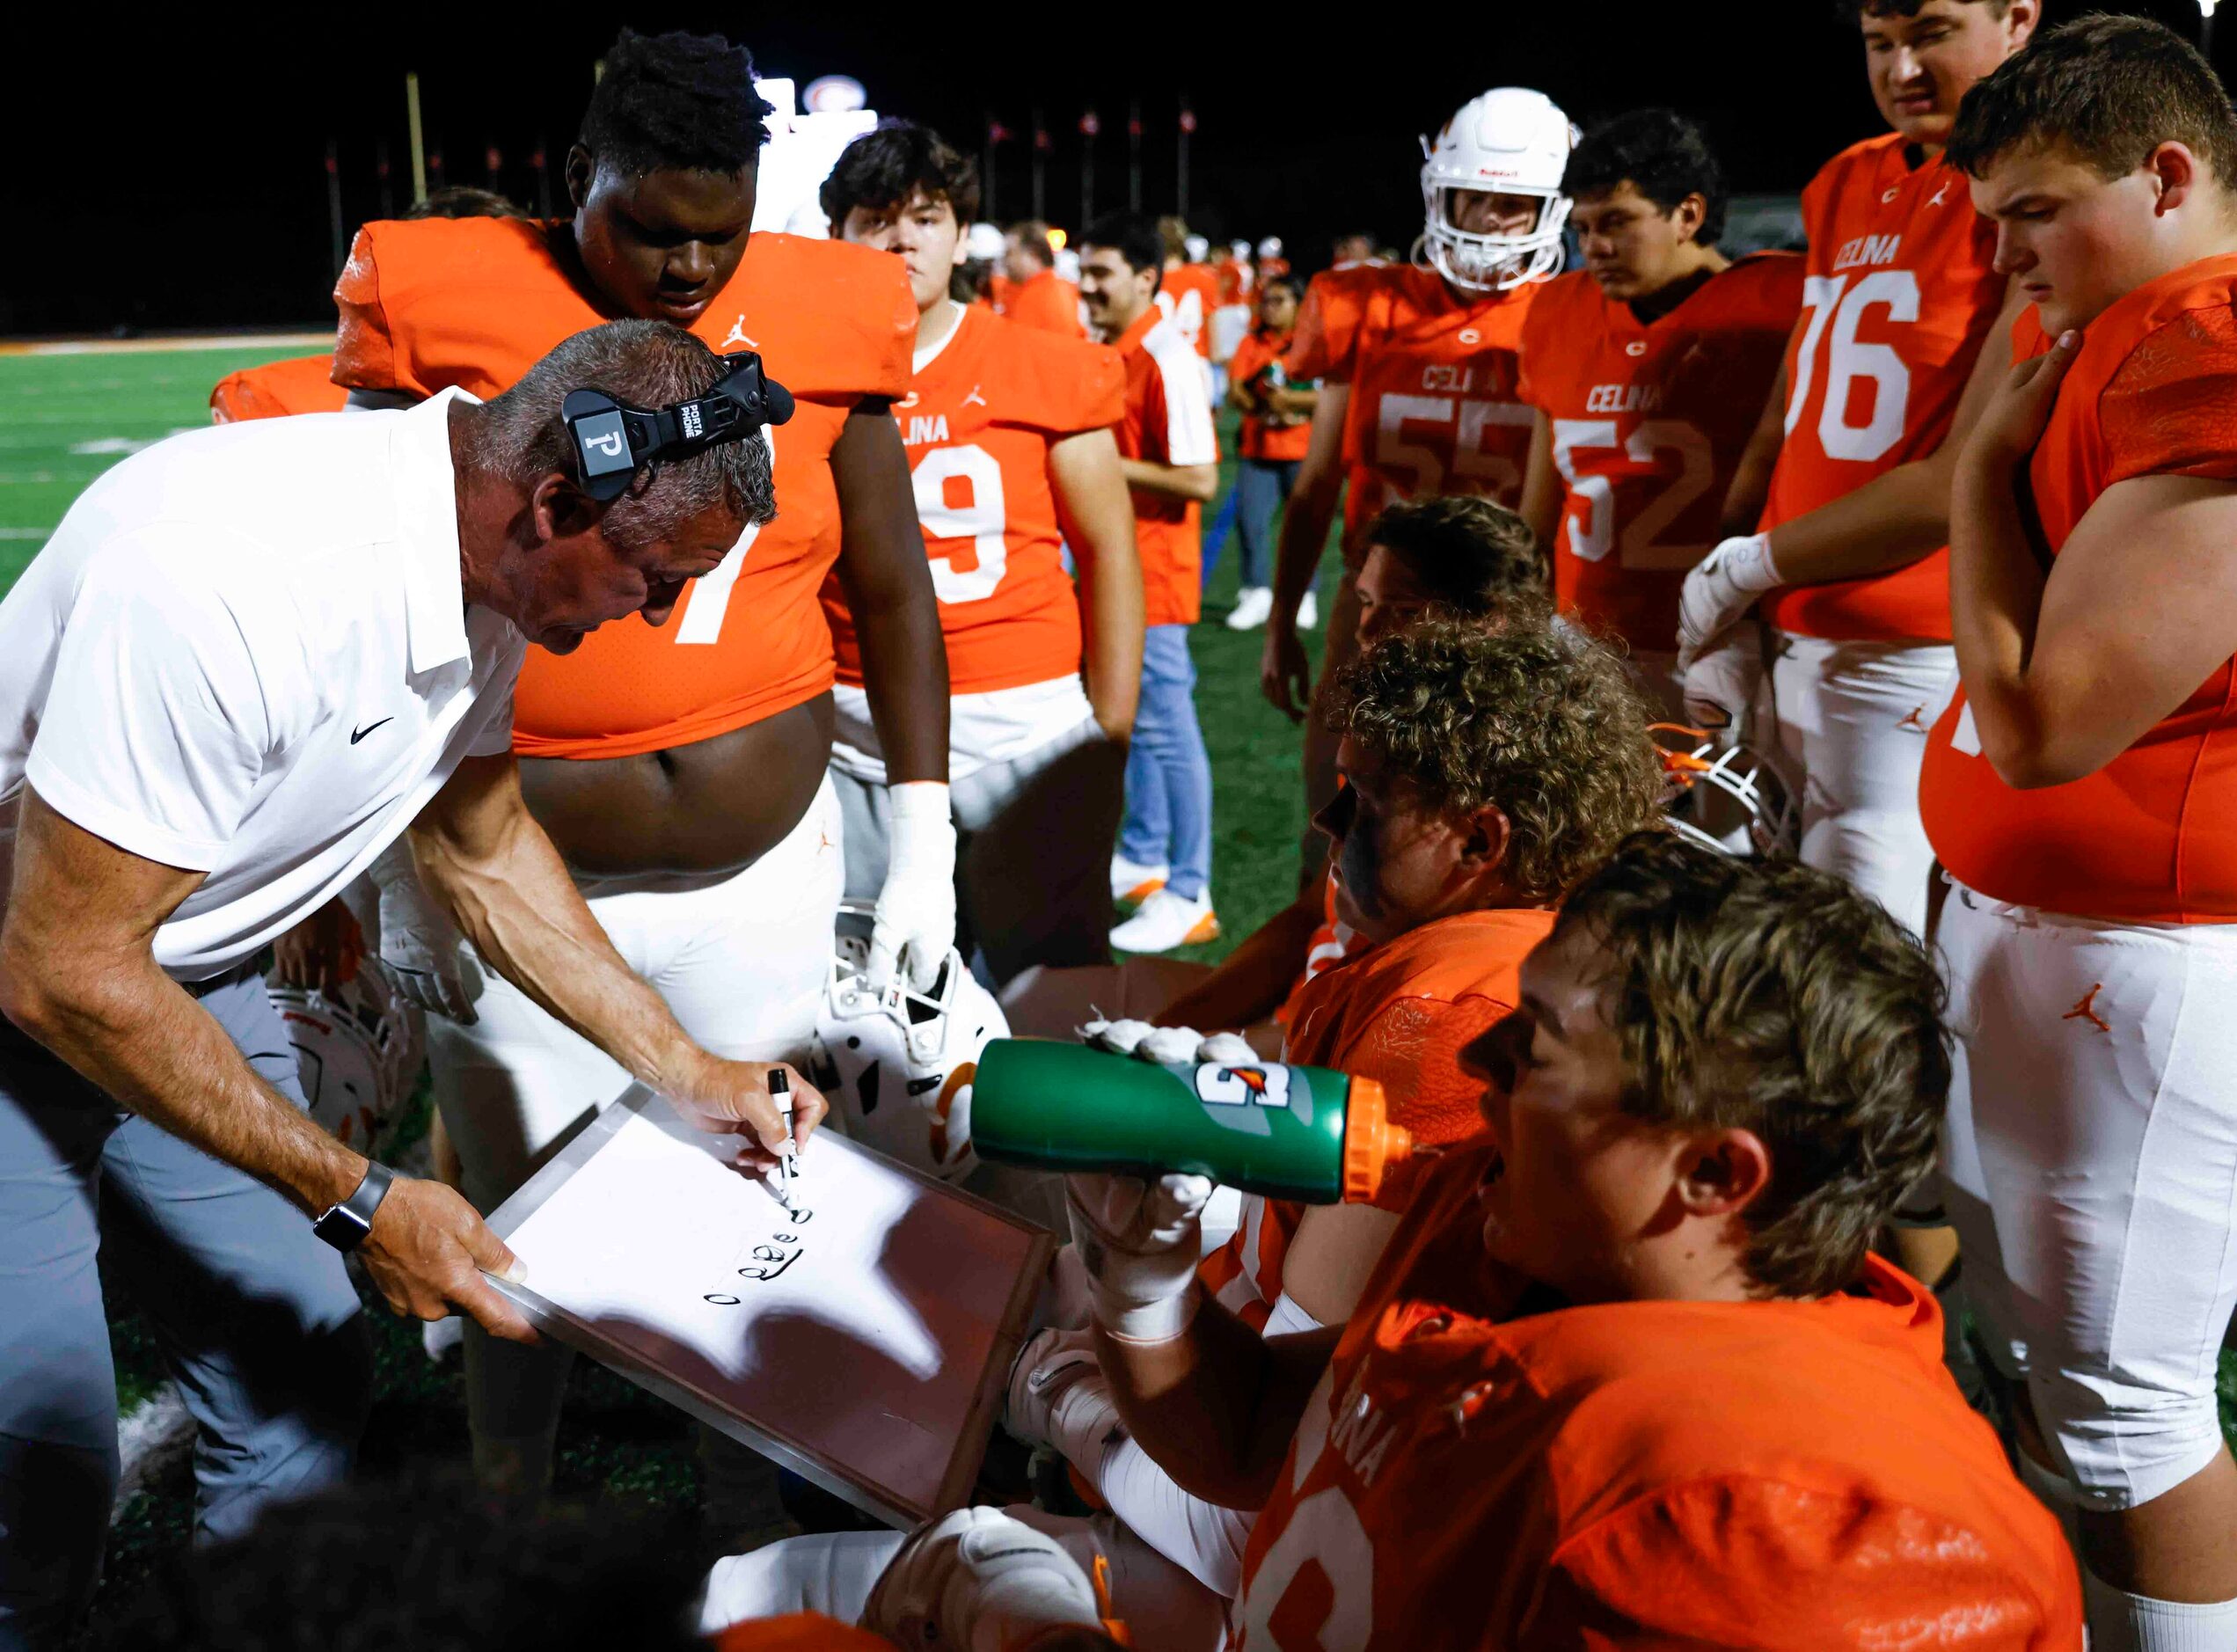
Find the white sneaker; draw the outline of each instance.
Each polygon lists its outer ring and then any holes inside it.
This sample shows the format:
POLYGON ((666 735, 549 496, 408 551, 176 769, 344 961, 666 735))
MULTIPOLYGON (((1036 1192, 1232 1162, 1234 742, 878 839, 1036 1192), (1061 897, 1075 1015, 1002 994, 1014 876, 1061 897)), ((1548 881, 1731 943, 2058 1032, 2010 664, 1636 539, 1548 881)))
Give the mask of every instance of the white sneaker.
POLYGON ((1266 623, 1272 607, 1273 595, 1268 587, 1244 587, 1239 592, 1235 605, 1225 623, 1229 630, 1241 632, 1259 628, 1266 623))
POLYGON ((1213 940, 1221 933, 1208 893, 1191 901, 1180 896, 1163 886, 1144 901, 1135 914, 1111 932, 1110 943, 1117 950, 1133 953, 1164 953, 1181 947, 1213 940))
POLYGON ((1309 630, 1314 628, 1319 618, 1316 595, 1309 589, 1305 595, 1299 606, 1297 623, 1299 629, 1309 630))
POLYGON ((1133 862, 1115 853, 1111 864, 1111 888, 1114 903, 1131 906, 1138 905, 1164 887, 1169 876, 1169 867, 1133 862))

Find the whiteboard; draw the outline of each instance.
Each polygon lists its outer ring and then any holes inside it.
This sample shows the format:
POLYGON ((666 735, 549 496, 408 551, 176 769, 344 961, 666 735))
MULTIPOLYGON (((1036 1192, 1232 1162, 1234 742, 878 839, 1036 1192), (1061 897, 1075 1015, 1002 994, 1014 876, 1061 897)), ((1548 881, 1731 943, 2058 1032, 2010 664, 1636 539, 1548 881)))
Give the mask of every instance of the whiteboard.
POLYGON ((815 1137, 786 1194, 730 1167, 738 1138, 695 1131, 654 1094, 637 1085, 604 1112, 491 1217, 489 1224, 527 1266, 523 1283, 491 1281, 548 1335, 573 1346, 875 1517, 907 1527, 958 1506, 968 1497, 1000 1403, 1001 1391, 1056 1241, 1043 1230, 826 1130, 815 1137))

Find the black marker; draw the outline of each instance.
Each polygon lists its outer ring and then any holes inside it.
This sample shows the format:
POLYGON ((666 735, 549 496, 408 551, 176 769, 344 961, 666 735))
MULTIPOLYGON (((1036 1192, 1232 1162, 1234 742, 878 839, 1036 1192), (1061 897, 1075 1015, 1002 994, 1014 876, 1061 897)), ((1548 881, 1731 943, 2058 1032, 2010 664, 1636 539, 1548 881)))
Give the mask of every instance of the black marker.
POLYGON ((781 1180, 789 1184, 798 1177, 797 1163, 798 1144, 793 1137, 793 1109, 787 1072, 780 1067, 769 1072, 768 1085, 770 1095, 779 1109, 786 1136, 786 1150, 780 1159, 779 1173, 781 1180))

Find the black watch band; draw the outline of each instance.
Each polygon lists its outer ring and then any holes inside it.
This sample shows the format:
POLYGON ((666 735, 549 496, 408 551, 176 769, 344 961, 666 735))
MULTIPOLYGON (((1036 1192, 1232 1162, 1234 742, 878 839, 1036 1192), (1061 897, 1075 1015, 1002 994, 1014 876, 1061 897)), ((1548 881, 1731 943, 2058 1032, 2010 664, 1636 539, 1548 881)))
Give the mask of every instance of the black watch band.
POLYGON ((315 1220, 311 1230, 317 1237, 343 1254, 355 1250, 369 1232, 374 1216, 393 1181, 392 1173, 382 1165, 369 1160, 364 1175, 355 1191, 346 1200, 331 1207, 315 1220))

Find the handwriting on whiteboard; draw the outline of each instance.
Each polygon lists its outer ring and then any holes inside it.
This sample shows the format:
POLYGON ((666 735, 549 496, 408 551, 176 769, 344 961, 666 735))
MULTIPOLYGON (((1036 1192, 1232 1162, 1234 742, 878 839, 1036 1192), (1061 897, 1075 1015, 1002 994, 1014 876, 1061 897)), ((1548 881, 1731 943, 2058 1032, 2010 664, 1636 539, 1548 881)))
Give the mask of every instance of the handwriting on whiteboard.
MULTIPOLYGON (((734 1269, 736 1278, 753 1283, 769 1283, 778 1279, 804 1254, 804 1245, 795 1232, 781 1231, 771 1233, 766 1241, 754 1244, 742 1253, 742 1260, 734 1269)), ((778 1195, 788 1229, 803 1227, 813 1219, 814 1210, 796 1202, 787 1202, 778 1195)), ((727 1289, 703 1293, 702 1300, 718 1307, 740 1306, 743 1299, 727 1289)))

